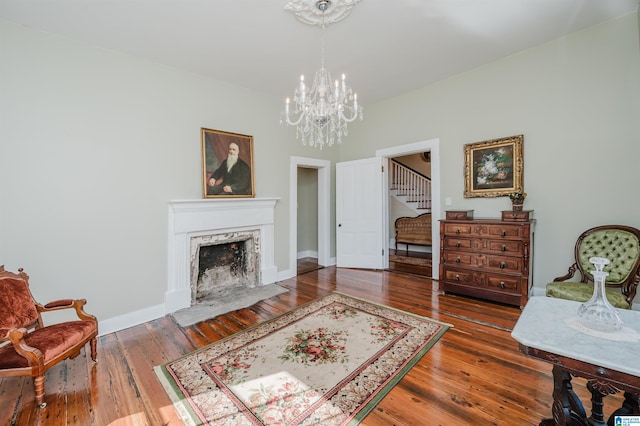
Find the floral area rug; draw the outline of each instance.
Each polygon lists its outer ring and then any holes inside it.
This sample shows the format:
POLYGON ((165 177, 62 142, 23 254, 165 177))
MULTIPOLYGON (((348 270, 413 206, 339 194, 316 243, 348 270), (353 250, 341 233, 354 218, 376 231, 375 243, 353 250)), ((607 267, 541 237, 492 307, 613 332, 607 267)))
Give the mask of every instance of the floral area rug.
POLYGON ((223 339, 155 369, 182 419, 189 425, 336 425, 357 424, 408 371, 448 329, 449 325, 419 316, 334 292, 275 318, 223 339))

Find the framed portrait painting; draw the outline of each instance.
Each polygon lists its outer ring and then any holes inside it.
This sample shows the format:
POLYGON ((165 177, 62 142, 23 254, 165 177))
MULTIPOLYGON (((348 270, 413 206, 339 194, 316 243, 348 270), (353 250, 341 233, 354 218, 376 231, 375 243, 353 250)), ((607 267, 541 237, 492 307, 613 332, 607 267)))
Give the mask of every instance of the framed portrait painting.
POLYGON ((210 129, 201 128, 202 152, 202 185, 204 198, 222 198, 255 197, 254 185, 253 144, 253 136, 246 135, 210 129))
POLYGON ((479 197, 494 197, 505 196, 514 192, 523 191, 523 135, 509 137, 468 144, 464 145, 465 160, 464 177, 465 188, 464 193, 464 198, 479 197))

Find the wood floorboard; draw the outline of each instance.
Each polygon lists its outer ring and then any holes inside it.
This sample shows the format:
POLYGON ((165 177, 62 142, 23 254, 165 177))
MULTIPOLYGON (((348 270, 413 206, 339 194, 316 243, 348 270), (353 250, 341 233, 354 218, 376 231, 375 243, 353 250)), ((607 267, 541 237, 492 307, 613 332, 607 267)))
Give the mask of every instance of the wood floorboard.
POLYGON ((297 275, 301 275, 308 272, 323 268, 323 267, 318 264, 317 258, 307 257, 298 259, 297 266, 297 275))
MULTIPOLYGON (((392 390, 384 397, 362 422, 363 426, 403 425, 535 425, 551 415, 552 387, 551 365, 525 356, 519 352, 517 342, 509 335, 521 312, 518 308, 464 297, 440 293, 437 282, 427 277, 403 272, 362 270, 329 267, 310 269, 294 278, 277 283, 290 291, 241 309, 181 329, 170 316, 100 337, 98 341, 98 362, 94 363, 85 351, 78 357, 59 364, 47 373, 45 387, 47 407, 42 410, 35 405, 32 380, 28 378, 4 378, 0 380, 0 425, 182 425, 154 372, 153 368, 242 330, 282 314, 289 310, 336 291, 448 323, 453 326, 443 336, 392 390)), ((573 379, 575 390, 590 411, 589 397, 584 379, 573 379)), ((605 412, 607 416, 622 403, 622 396, 617 394, 606 398, 605 412)))

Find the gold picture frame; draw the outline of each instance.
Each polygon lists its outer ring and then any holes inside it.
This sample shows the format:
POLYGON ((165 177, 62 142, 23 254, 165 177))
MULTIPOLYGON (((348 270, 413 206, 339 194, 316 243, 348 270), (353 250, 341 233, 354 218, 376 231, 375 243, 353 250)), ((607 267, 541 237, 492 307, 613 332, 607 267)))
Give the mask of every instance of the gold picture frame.
POLYGON ((523 153, 523 135, 512 136, 464 145, 465 162, 464 175, 464 198, 481 197, 496 197, 505 196, 515 192, 523 192, 523 172, 524 168, 523 153))
POLYGON ((252 136, 217 130, 201 128, 202 154, 202 182, 203 198, 250 198, 255 197, 254 183, 253 140, 252 136), (228 161, 231 157, 234 164, 229 168, 228 161))

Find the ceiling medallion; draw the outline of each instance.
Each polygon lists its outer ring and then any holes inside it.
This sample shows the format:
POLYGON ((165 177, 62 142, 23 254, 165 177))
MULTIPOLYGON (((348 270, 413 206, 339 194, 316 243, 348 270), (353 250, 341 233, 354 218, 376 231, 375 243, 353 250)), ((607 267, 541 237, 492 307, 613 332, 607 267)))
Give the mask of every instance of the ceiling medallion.
POLYGON ((285 10, 293 13, 299 21, 309 25, 324 26, 339 22, 345 18, 350 14, 351 10, 360 0, 321 0, 317 1, 303 0, 290 0, 285 6, 285 10))

